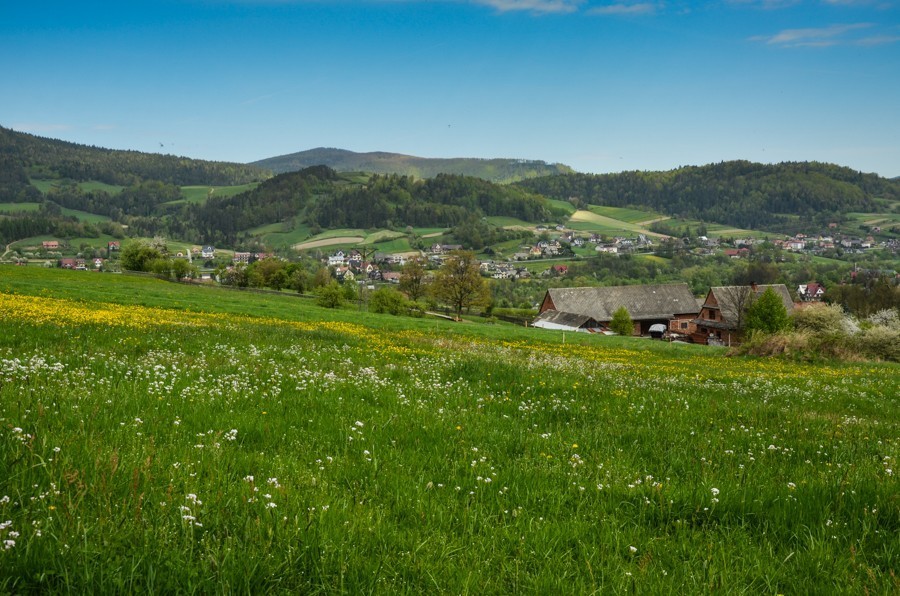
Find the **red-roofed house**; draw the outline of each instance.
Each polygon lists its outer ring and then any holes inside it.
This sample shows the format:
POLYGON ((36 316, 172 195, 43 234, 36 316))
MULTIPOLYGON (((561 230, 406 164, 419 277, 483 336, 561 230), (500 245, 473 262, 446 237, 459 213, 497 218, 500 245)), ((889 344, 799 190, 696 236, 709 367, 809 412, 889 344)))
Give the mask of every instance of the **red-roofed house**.
POLYGON ((825 288, 821 284, 813 282, 813 283, 799 285, 797 291, 797 295, 800 300, 808 302, 813 301, 820 301, 823 299, 825 292, 825 288))

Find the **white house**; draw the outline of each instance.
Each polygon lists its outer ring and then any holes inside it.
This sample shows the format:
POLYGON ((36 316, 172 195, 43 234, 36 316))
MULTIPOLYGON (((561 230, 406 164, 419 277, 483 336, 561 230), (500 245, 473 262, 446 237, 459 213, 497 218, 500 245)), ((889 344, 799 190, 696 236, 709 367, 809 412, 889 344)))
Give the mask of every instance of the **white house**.
POLYGON ((328 258, 328 265, 338 267, 344 266, 346 263, 346 256, 344 252, 339 250, 328 258))

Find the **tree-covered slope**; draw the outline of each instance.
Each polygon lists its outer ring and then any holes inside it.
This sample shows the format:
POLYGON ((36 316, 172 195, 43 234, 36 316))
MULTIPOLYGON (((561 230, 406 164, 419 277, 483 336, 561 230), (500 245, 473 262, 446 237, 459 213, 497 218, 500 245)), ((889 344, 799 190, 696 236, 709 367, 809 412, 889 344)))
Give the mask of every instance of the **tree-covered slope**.
POLYGON ((574 198, 589 204, 616 206, 644 206, 665 213, 754 229, 776 228, 788 224, 792 216, 823 221, 836 218, 849 211, 874 211, 873 198, 900 199, 900 183, 835 165, 811 162, 770 165, 739 161, 731 161, 697 167, 686 167, 664 172, 642 172, 636 171, 602 175, 576 174, 543 177, 516 183, 519 187, 553 198, 567 199, 574 198))
POLYGON ((552 214, 552 208, 544 198, 519 188, 499 185, 472 177, 442 174, 432 179, 424 180, 398 175, 374 175, 361 185, 324 166, 314 166, 301 171, 277 175, 252 190, 232 197, 212 198, 203 204, 185 206, 177 218, 179 225, 199 232, 206 242, 233 243, 241 232, 260 225, 298 218, 312 227, 321 229, 344 228, 401 228, 407 226, 456 226, 473 218, 477 219, 489 215, 507 215, 530 221, 542 220, 552 214))
POLYGON ((396 174, 429 179, 440 174, 453 174, 476 177, 495 182, 503 183, 546 175, 572 173, 573 169, 562 164, 551 164, 538 160, 458 158, 425 158, 385 152, 359 153, 341 149, 327 148, 319 148, 261 160, 251 164, 280 173, 295 171, 315 165, 326 165, 339 172, 364 172, 380 174, 396 174))
POLYGON ((265 179, 272 174, 263 168, 243 164, 207 161, 169 155, 106 149, 39 137, 0 127, 0 194, 0 200, 13 200, 30 178, 61 178, 79 181, 93 180, 118 185, 130 185, 140 181, 155 180, 174 185, 237 185, 265 179))

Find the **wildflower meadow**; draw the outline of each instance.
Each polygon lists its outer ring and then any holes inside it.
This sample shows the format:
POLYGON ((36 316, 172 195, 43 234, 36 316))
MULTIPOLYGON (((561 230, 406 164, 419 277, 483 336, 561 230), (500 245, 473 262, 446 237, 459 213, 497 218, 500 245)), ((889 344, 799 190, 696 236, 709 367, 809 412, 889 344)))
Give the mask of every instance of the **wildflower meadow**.
POLYGON ((294 296, 258 295, 113 275, 17 269, 0 268, 0 593, 50 592, 535 593, 747 593, 897 593, 900 589, 900 369, 895 363, 796 363, 784 359, 732 357, 715 348, 487 325, 323 309, 294 296))

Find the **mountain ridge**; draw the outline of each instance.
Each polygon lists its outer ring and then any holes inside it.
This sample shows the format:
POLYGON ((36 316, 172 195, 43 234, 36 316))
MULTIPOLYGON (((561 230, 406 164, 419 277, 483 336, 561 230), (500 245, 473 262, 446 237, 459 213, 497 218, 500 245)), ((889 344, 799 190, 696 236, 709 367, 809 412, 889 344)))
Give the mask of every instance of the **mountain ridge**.
POLYGON ((255 161, 248 165, 269 169, 277 174, 297 171, 316 165, 325 165, 339 172, 366 172, 376 174, 397 174, 430 179, 440 174, 454 174, 478 177, 492 182, 505 183, 547 175, 575 173, 572 168, 563 164, 548 163, 542 160, 506 158, 479 158, 467 157, 445 158, 428 158, 384 151, 358 152, 337 148, 320 147, 255 161))

